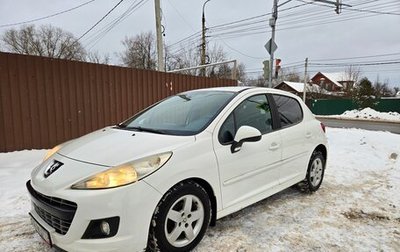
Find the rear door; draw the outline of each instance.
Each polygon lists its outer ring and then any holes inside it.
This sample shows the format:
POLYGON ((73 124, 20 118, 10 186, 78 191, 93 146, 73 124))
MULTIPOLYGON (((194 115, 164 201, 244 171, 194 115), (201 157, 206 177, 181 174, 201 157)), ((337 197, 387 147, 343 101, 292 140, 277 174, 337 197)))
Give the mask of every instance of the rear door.
POLYGON ((304 172, 307 166, 309 152, 307 142, 311 136, 307 135, 305 124, 303 121, 303 111, 299 101, 293 97, 283 95, 273 94, 272 96, 276 105, 282 136, 282 166, 280 170, 280 183, 292 184, 304 178, 304 172))

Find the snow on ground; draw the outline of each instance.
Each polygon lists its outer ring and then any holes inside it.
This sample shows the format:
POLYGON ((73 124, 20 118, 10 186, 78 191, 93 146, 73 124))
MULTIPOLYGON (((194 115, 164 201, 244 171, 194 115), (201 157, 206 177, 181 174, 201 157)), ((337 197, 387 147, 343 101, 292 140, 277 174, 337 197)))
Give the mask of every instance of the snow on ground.
MULTIPOLYGON (((331 251, 400 251, 400 135, 383 132, 377 132, 354 129, 339 129, 327 128, 327 134, 330 148, 327 168, 323 184, 318 192, 311 194, 303 194, 292 187, 218 221, 216 227, 210 227, 203 240, 195 250, 196 252, 211 251, 331 251)), ((33 229, 27 216, 30 206, 24 182, 28 180, 31 169, 38 164, 44 155, 44 151, 23 151, 10 153, 0 154, 0 251, 50 251, 33 229)))
POLYGON ((374 109, 369 108, 365 108, 361 110, 355 110, 345 111, 343 114, 339 115, 333 115, 328 117, 332 117, 350 119, 362 119, 377 120, 396 121, 400 121, 400 114, 396 112, 379 112, 374 110, 374 109))

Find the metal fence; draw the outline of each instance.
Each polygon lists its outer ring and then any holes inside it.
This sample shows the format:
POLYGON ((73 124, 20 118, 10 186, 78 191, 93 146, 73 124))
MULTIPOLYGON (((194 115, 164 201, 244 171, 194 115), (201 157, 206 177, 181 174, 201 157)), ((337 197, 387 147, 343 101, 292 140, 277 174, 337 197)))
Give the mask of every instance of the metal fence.
MULTIPOLYGON (((319 99, 315 100, 310 100, 308 104, 312 112, 317 115, 339 115, 348 110, 358 109, 358 106, 350 99, 319 99)), ((396 112, 400 113, 400 98, 383 98, 375 100, 372 107, 374 109, 381 112, 396 112)))
POLYGON ((218 79, 160 72, 97 64, 6 53, 0 53, 0 152, 5 152, 26 149, 33 149, 48 148, 67 140, 75 138, 105 126, 116 124, 155 102, 170 95, 188 90, 209 87, 237 85, 235 80, 218 79))

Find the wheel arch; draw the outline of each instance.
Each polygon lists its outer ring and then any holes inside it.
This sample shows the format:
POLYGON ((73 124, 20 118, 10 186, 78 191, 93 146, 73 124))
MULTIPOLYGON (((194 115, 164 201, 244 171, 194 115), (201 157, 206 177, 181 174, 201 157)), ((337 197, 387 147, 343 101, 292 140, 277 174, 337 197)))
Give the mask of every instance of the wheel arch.
POLYGON ((314 149, 313 153, 316 152, 321 152, 324 158, 325 158, 325 163, 327 159, 327 149, 325 145, 321 144, 319 145, 314 149))
POLYGON ((209 197, 211 205, 211 215, 210 226, 214 226, 216 225, 217 207, 217 203, 214 191, 211 185, 205 180, 200 178, 194 177, 193 178, 189 178, 177 183, 178 184, 183 182, 192 181, 202 186, 207 193, 209 197))

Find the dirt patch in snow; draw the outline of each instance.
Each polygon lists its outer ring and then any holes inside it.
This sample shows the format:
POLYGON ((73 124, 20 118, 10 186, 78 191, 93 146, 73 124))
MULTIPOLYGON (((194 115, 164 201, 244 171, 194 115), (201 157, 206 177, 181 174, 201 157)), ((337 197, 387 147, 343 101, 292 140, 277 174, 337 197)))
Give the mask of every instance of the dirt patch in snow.
MULTIPOLYGON (((351 220, 364 220, 383 221, 390 221, 391 219, 390 217, 383 215, 380 213, 375 212, 371 213, 367 213, 362 210, 360 210, 350 209, 349 211, 342 213, 345 217, 351 220)), ((399 222, 399 218, 398 218, 394 220, 399 222)))

